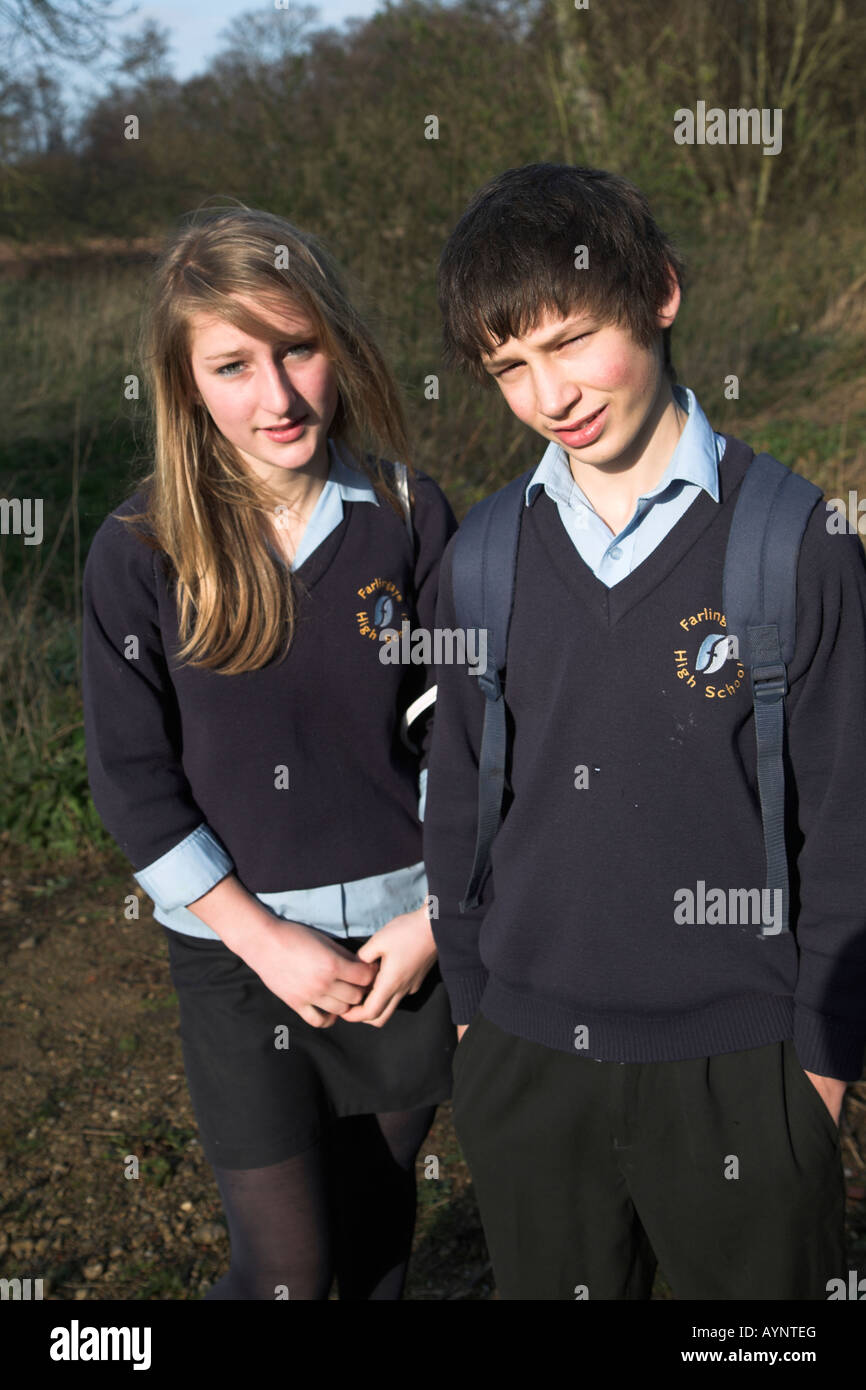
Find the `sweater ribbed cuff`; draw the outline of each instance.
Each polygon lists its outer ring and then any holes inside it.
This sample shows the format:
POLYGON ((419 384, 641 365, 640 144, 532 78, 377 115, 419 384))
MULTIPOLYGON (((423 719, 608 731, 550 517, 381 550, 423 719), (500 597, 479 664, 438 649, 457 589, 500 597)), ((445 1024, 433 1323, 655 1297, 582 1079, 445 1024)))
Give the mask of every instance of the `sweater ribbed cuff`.
POLYGON ((794 1045, 799 1060, 804 1069, 818 1075, 851 1082, 859 1080, 863 1071, 866 1021, 857 1028, 849 1022, 817 1013, 795 1001, 794 1022, 794 1045))

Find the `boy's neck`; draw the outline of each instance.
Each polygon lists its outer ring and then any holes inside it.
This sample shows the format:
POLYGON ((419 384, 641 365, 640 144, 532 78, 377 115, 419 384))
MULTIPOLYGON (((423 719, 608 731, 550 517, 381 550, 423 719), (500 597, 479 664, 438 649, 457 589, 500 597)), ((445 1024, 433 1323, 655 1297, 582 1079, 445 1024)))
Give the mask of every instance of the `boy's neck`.
POLYGON ((644 427, 628 452, 610 464, 594 465, 568 456, 572 477, 614 536, 620 534, 633 515, 638 498, 653 490, 665 473, 689 416, 676 402, 670 383, 665 379, 657 399, 644 427))

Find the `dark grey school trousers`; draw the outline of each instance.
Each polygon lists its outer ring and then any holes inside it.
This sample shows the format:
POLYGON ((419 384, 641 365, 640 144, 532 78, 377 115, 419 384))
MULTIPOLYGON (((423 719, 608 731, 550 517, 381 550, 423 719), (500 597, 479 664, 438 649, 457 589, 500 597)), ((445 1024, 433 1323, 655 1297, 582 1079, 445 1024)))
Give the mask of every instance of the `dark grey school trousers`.
POLYGON ((729 1054, 677 1062, 616 1063, 572 1056, 511 1035, 477 1013, 454 1055, 453 1113, 456 1132, 472 1176, 500 1298, 515 1300, 648 1300, 657 1264, 679 1300, 818 1300, 827 1298, 827 1280, 847 1275, 844 1236, 844 1184, 838 1127, 804 1071, 790 1040, 729 1054))

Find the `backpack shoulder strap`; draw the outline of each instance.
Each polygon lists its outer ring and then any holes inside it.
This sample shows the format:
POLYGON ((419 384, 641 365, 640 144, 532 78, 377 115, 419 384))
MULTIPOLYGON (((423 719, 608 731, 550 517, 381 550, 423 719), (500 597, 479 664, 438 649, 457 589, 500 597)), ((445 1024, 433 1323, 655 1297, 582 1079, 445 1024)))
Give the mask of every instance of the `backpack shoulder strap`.
POLYGON ((462 630, 485 629, 487 634, 487 668, 476 677, 486 698, 479 761, 478 816, 475 855, 464 899, 460 904, 461 912, 478 906, 480 888, 488 864, 490 850, 500 822, 507 750, 507 729, 502 675, 506 662, 507 643, 513 598, 519 535, 527 484, 535 471, 534 467, 471 509, 457 531, 452 558, 452 579, 457 624, 462 630))
POLYGON ((723 603, 728 635, 736 641, 735 652, 750 669, 758 755, 757 767, 767 868, 767 890, 781 893, 782 925, 763 935, 789 929, 788 863, 785 844, 784 743, 784 699, 788 688, 786 668, 794 653, 796 640, 797 568, 801 541, 811 513, 822 496, 821 490, 768 454, 755 455, 741 483, 726 550, 723 584, 723 603))

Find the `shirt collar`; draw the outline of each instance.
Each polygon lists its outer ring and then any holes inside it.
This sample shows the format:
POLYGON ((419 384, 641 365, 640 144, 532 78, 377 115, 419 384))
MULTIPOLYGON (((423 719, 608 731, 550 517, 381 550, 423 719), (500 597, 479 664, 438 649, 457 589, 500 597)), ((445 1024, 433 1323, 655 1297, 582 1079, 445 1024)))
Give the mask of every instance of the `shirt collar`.
MULTIPOLYGON (((725 444, 712 429, 693 392, 676 384, 672 390, 677 403, 687 414, 687 420, 666 470, 657 485, 641 498, 656 498, 675 481, 685 481, 701 487, 718 503, 719 499, 718 463, 725 444)), ((554 501, 572 502, 576 498, 586 501, 584 495, 573 479, 566 450, 555 441, 551 441, 527 486, 526 505, 531 506, 542 487, 554 501)))
POLYGON ((328 438, 327 444, 330 463, 329 474, 322 492, 336 493, 343 501, 366 501, 378 506, 379 501, 370 479, 354 464, 354 460, 345 447, 328 438))

